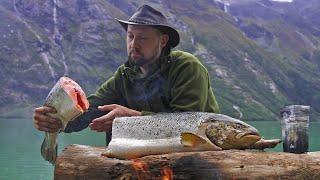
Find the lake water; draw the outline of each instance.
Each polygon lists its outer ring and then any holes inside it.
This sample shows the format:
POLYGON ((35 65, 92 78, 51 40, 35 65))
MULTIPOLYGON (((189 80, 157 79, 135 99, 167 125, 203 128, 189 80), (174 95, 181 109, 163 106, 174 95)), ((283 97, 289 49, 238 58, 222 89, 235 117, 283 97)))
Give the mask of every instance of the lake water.
MULTIPOLYGON (((1 132, 0 141, 1 145, 0 154, 0 180, 23 179, 53 179, 53 173, 54 169, 51 164, 42 159, 40 152, 40 146, 43 140, 44 135, 45 134, 34 129, 31 118, 29 119, 0 119, 0 134, 1 132)), ((81 132, 69 134, 61 134, 59 137, 59 154, 63 148, 70 144, 82 144, 96 146, 103 146, 105 141, 104 137, 105 137, 104 133, 99 133, 93 132, 88 129, 81 132)), ((267 139, 276 138, 281 138, 281 131, 280 122, 260 121, 247 122, 259 130, 261 135, 267 139)), ((320 142, 318 138, 320 130, 320 122, 311 122, 309 130, 309 151, 320 151, 320 142)), ((282 143, 275 148, 267 151, 282 151, 282 143)))

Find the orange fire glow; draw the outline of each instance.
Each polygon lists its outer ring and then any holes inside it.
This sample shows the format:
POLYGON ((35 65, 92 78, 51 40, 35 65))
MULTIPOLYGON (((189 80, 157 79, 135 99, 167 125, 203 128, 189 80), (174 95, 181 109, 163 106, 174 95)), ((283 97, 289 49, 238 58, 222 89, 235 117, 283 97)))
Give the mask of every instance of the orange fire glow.
POLYGON ((133 160, 133 165, 132 163, 133 168, 137 171, 147 171, 148 169, 147 165, 142 161, 141 161, 137 159, 133 160))
MULTIPOLYGON (((132 165, 132 166, 137 173, 138 179, 139 180, 147 179, 149 177, 153 177, 152 174, 150 174, 148 165, 144 162, 140 160, 136 159, 134 159, 132 165)), ((171 168, 166 166, 161 169, 162 180, 173 180, 173 172, 171 168)))
POLYGON ((148 167, 147 164, 140 160, 136 159, 134 160, 133 161, 132 166, 135 170, 137 172, 138 180, 143 180, 150 175, 148 171, 148 167))
POLYGON ((165 167, 162 169, 163 177, 162 179, 165 180, 173 180, 173 173, 172 169, 168 167, 165 167))

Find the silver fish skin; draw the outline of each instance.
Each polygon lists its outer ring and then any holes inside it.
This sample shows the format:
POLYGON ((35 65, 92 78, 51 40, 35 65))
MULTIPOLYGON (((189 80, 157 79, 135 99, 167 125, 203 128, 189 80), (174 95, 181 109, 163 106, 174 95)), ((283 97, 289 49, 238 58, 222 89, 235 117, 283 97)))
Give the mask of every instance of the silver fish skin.
MULTIPOLYGON (((76 82, 71 79, 67 77, 61 77, 51 90, 48 95, 45 101, 44 105, 47 106, 52 107, 56 109, 57 113, 48 113, 48 115, 54 118, 61 120, 63 129, 62 127, 62 131, 68 122, 73 120, 84 112, 89 106, 87 99, 85 94, 81 88, 76 82)), ((58 148, 57 141, 57 137, 59 132, 53 133, 45 132, 45 137, 41 146, 41 154, 44 159, 48 161, 54 165, 57 157, 58 148)))
POLYGON ((112 131, 112 139, 107 148, 106 152, 102 154, 104 156, 121 159, 131 159, 149 155, 163 154, 173 152, 207 151, 213 151, 222 150, 222 148, 210 141, 206 135, 206 131, 212 122, 231 123, 238 125, 237 127, 242 127, 236 131, 239 137, 240 138, 246 134, 251 134, 258 135, 258 130, 255 128, 244 122, 222 114, 209 113, 203 112, 181 112, 177 113, 161 113, 149 116, 123 117, 116 118, 113 122, 112 131), (183 139, 189 135, 198 138, 201 143, 189 144, 183 139))

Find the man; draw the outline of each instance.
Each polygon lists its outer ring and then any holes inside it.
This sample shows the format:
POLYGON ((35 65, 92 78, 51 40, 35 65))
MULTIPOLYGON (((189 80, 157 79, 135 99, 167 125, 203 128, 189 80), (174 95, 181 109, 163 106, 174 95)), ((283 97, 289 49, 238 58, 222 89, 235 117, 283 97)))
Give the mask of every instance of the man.
POLYGON ((65 132, 70 132, 79 131, 89 126, 93 130, 100 132, 106 132, 106 142, 109 143, 111 136, 112 122, 115 117, 126 116, 138 116, 160 112, 194 111, 215 112, 219 112, 219 108, 211 88, 209 75, 207 71, 197 58, 188 53, 180 51, 171 51, 171 49, 178 45, 180 40, 178 32, 168 24, 166 18, 158 11, 147 5, 143 5, 138 9, 128 21, 116 19, 127 32, 127 46, 128 60, 125 64, 121 65, 112 77, 102 85, 94 94, 89 96, 90 107, 88 111, 71 122, 64 128, 59 120, 49 117, 46 113, 53 113, 55 110, 49 107, 40 107, 35 109, 34 114, 34 125, 39 131, 56 132, 61 129, 65 132))

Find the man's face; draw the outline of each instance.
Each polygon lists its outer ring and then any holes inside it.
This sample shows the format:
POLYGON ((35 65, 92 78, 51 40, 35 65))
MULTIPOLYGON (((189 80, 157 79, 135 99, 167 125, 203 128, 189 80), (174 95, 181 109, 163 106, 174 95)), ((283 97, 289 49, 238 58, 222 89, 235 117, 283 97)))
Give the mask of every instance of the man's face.
POLYGON ((168 41, 169 37, 165 34, 161 34, 159 30, 156 29, 149 26, 137 25, 128 25, 127 32, 127 52, 130 58, 138 64, 139 66, 146 67, 155 60, 159 58, 161 51, 166 45, 168 41))

